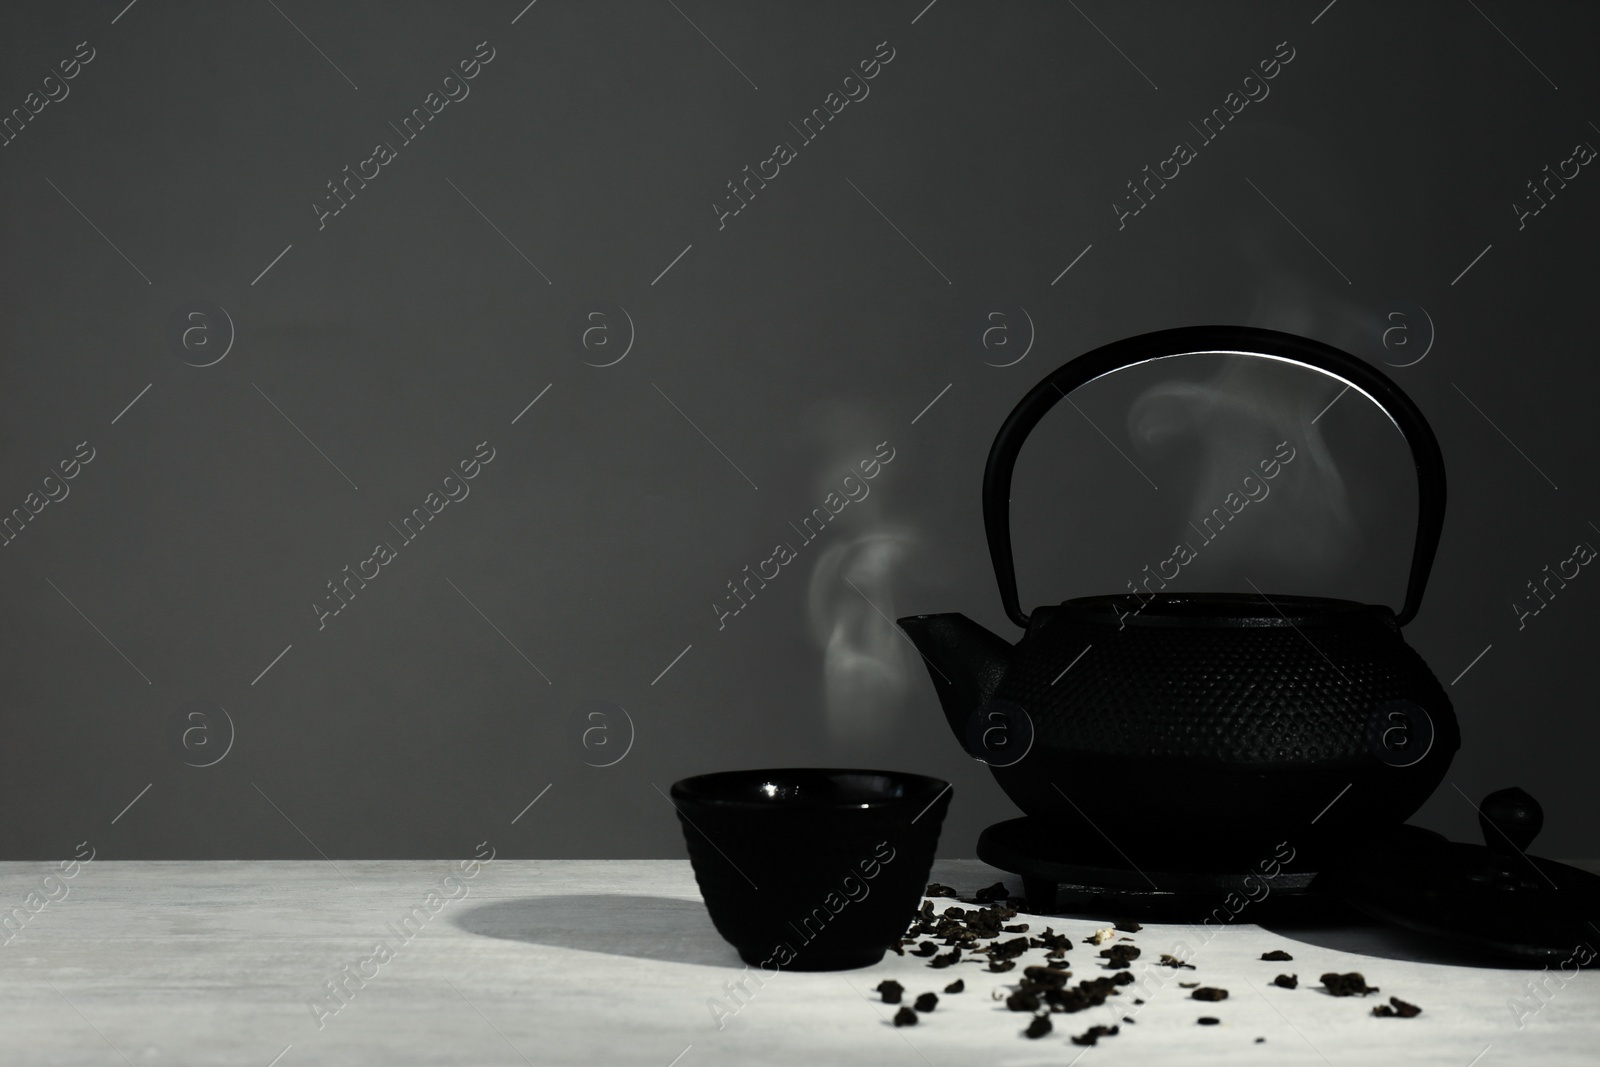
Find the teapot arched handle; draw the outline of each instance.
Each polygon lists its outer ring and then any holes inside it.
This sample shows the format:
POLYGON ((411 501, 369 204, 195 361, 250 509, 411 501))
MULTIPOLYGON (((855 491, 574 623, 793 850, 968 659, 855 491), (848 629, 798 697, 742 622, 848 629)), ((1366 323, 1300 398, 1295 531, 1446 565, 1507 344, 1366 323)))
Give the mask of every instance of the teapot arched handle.
POLYGON ((1417 471, 1418 527, 1404 602, 1396 620, 1403 626, 1417 615, 1442 530, 1446 499, 1446 478, 1442 454, 1435 435, 1414 402, 1377 368, 1329 345, 1279 331, 1237 326, 1201 326, 1164 330, 1121 340, 1094 350, 1068 362, 1040 381, 1016 406, 1001 427, 990 450, 984 477, 983 510, 987 538, 1004 608, 1014 622, 1026 628, 1029 618, 1020 608, 1011 540, 1010 493, 1015 463, 1024 440, 1042 418, 1057 402, 1079 387, 1115 371, 1156 360, 1203 354, 1246 355, 1288 362, 1327 374, 1366 396, 1396 425, 1409 447, 1417 471))

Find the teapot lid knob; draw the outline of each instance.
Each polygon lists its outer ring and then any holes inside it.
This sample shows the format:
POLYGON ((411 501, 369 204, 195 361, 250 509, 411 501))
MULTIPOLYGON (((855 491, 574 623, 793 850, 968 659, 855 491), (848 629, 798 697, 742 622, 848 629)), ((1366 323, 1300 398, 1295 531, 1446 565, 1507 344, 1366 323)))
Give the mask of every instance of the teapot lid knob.
POLYGON ((1479 810, 1479 822, 1487 848, 1498 856, 1520 855, 1525 852, 1542 828, 1544 819, 1542 808, 1534 797, 1521 788, 1513 787, 1492 792, 1484 798, 1479 810))
POLYGON ((1524 965, 1561 967, 1564 975, 1596 963, 1595 929, 1588 916, 1600 916, 1600 875, 1523 852, 1543 826, 1543 812, 1538 802, 1523 789, 1509 788, 1485 795, 1478 809, 1486 846, 1449 842, 1440 836, 1413 826, 1402 826, 1378 837, 1370 848, 1317 878, 1333 875, 1331 888, 1371 915, 1488 955, 1518 960, 1524 965))

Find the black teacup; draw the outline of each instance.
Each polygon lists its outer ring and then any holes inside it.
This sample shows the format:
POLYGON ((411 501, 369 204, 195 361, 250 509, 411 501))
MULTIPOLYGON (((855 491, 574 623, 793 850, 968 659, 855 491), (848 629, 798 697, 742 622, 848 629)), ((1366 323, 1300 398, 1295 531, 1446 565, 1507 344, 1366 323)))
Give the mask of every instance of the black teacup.
POLYGON ((780 970, 837 970, 874 965, 905 932, 917 911, 951 793, 950 784, 935 778, 889 771, 800 768, 722 772, 687 778, 674 784, 671 793, 682 823, 694 872, 714 925, 745 961, 772 974, 780 970))

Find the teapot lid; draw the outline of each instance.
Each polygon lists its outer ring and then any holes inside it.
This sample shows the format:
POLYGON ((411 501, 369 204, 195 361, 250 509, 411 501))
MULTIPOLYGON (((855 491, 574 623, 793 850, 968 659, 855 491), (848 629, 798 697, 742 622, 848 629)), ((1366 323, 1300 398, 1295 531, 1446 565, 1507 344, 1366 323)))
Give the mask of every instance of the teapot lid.
POLYGON ((1188 592, 1141 595, 1124 593, 1078 597, 1035 609, 1028 618, 1039 617, 1039 626, 1054 619, 1068 618, 1080 625, 1100 625, 1116 627, 1181 627, 1191 629, 1230 629, 1260 627, 1289 627, 1323 625, 1347 625, 1354 621, 1392 623, 1396 617, 1390 607, 1343 599, 1282 594, 1215 592, 1188 592))
POLYGON ((1358 909, 1374 917, 1475 950, 1527 964, 1577 968, 1594 962, 1600 947, 1600 877, 1567 864, 1528 855, 1526 850, 1543 825, 1543 812, 1536 799, 1517 787, 1490 793, 1478 808, 1485 844, 1478 845, 1397 833, 1387 835, 1338 868, 1325 874, 1331 888, 1358 909))

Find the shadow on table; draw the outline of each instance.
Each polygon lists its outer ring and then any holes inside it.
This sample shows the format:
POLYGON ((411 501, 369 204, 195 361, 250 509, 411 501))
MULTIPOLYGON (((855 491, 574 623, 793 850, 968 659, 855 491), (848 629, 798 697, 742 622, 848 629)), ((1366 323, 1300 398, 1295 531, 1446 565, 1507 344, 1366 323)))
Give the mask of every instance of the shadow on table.
POLYGON ((1281 937, 1310 946, 1384 959, 1437 965, 1494 969, 1517 969, 1516 962, 1455 946, 1445 941, 1362 917, 1339 923, 1306 923, 1274 922, 1261 924, 1263 929, 1281 937))
POLYGON ((459 928, 477 935, 628 957, 741 969, 744 965, 733 948, 716 932, 702 902, 650 896, 597 894, 535 897, 488 903, 459 912, 452 920, 459 928))

